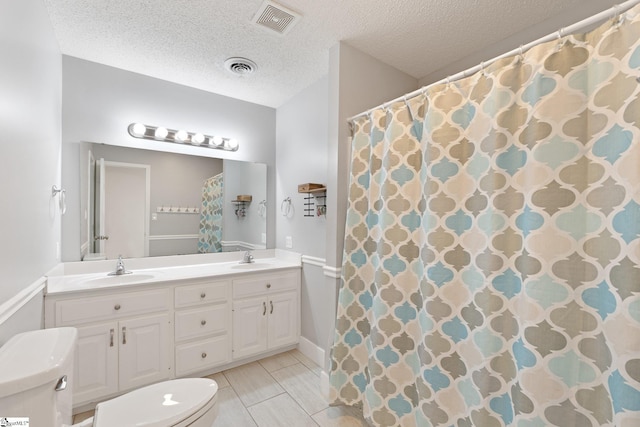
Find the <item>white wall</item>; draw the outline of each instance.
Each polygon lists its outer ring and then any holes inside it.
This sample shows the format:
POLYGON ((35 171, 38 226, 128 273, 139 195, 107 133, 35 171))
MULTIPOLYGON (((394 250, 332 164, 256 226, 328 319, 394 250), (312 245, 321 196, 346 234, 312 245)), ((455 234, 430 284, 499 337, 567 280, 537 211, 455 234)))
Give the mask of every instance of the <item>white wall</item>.
MULTIPOLYGON (((65 146, 63 162, 62 180, 68 191, 69 208, 62 222, 63 244, 63 261, 79 260, 80 235, 79 176, 79 141, 86 141, 128 146, 145 149, 151 149, 161 143, 136 139, 128 135, 127 128, 130 123, 137 122, 239 139, 240 148, 236 153, 193 147, 188 152, 229 159, 258 162, 267 164, 268 183, 267 196, 269 200, 275 200, 275 109, 199 90, 130 72, 63 55, 63 132, 62 141, 65 146)), ((268 247, 275 247, 275 211, 270 203, 267 219, 268 247)), ((180 151, 182 145, 162 143, 162 150, 180 151)))
MULTIPOLYGON (((42 0, 0 0, 0 135, 0 181, 2 185, 2 208, 0 212, 0 309, 0 319, 7 305, 56 264, 56 246, 60 239, 60 213, 51 195, 52 184, 60 185, 61 109, 61 55, 42 0)), ((0 326, 0 344, 17 332, 39 328, 42 323, 42 294, 38 293, 24 308, 0 326)))

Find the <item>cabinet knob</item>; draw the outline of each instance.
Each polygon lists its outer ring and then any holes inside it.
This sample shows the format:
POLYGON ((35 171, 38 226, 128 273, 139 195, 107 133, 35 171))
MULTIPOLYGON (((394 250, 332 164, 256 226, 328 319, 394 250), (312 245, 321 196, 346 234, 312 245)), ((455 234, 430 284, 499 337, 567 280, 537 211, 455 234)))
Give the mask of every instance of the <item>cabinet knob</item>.
POLYGON ((206 351, 205 353, 204 351, 201 355, 201 356, 203 359, 207 357, 206 351))
POLYGON ((114 309, 117 310, 115 311, 120 310, 121 306, 120 304, 116 304, 114 307, 114 309))
POLYGON ((200 295, 201 298, 205 298, 206 297, 206 293, 202 292, 200 295))
POLYGON ((204 325, 202 326, 206 325, 207 321, 206 323, 206 320, 201 320, 201 325, 204 325))
POLYGON ((270 288, 271 286, 270 282, 269 284, 268 282, 266 285, 267 288, 270 288))

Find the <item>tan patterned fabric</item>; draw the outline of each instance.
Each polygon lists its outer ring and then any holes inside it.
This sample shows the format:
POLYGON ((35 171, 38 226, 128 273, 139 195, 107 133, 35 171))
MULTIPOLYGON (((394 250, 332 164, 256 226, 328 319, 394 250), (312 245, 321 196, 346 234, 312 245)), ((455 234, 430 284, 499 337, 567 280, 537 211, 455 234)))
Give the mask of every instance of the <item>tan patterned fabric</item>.
POLYGON ((568 37, 535 47, 522 56, 505 59, 462 81, 433 87, 413 99, 373 111, 369 116, 355 121, 343 270, 330 377, 334 402, 362 406, 366 417, 374 426, 474 426, 481 427, 604 426, 631 427, 640 425, 640 80, 640 8, 634 8, 617 21, 608 22, 589 34, 568 37))

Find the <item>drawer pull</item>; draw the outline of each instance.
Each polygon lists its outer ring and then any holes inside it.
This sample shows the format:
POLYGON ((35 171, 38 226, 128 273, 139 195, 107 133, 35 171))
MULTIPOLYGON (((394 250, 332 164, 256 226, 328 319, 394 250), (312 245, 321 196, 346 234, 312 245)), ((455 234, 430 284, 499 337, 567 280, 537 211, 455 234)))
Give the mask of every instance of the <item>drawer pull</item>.
POLYGON ((266 313, 266 302, 263 301, 263 317, 266 313))
POLYGON ((114 309, 117 310, 115 311, 120 310, 121 306, 120 304, 116 304, 114 307, 114 309))
POLYGON ((122 327, 122 331, 123 339, 122 343, 123 345, 126 344, 126 327, 122 327))
POLYGON ((204 351, 201 355, 201 356, 203 359, 207 357, 207 355, 204 351))
POLYGON ((273 303, 274 302, 270 301, 270 314, 273 314, 273 310, 274 308, 273 303))
POLYGON ((267 283, 266 286, 268 289, 272 286, 271 285, 270 283, 267 283))
POLYGON ((205 298, 206 297, 206 293, 202 292, 200 295, 201 298, 205 298))
POLYGON ((114 329, 112 329, 114 328, 110 329, 110 347, 113 347, 114 345, 114 329))
POLYGON ((202 326, 206 325, 207 321, 206 323, 206 320, 201 320, 201 322, 200 322, 202 326))

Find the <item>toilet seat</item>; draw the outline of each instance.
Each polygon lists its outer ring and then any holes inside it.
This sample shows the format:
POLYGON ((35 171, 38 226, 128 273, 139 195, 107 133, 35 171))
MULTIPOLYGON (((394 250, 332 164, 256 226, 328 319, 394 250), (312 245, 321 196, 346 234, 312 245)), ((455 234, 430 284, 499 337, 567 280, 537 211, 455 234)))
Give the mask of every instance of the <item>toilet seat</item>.
POLYGON ((211 379, 203 378, 189 378, 166 381, 141 388, 105 402, 99 403, 96 407, 93 424, 94 427, 132 426, 141 427, 170 427, 186 425, 181 422, 189 420, 189 424, 210 410, 216 404, 217 383, 211 379))

